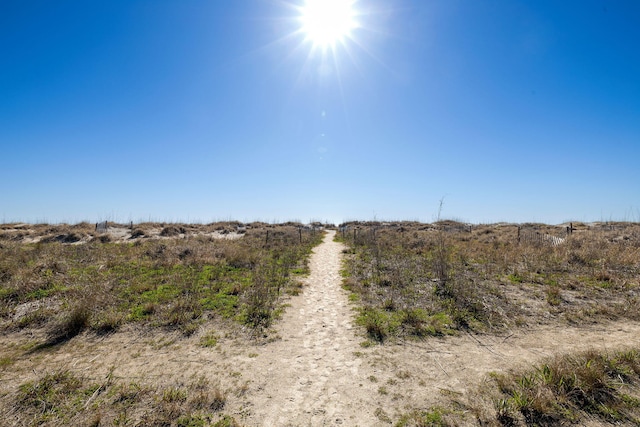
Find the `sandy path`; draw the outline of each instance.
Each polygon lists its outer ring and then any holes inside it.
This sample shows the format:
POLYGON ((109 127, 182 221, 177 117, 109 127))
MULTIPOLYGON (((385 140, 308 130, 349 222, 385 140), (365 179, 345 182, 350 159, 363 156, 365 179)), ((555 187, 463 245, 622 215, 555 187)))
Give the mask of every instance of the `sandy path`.
POLYGON ((310 261, 311 273, 307 279, 301 297, 294 299, 279 324, 278 333, 283 339, 266 347, 259 357, 271 362, 265 374, 260 380, 263 388, 261 396, 256 396, 255 409, 252 418, 261 425, 290 426, 374 425, 376 421, 371 404, 364 389, 369 381, 365 379, 369 370, 362 367, 362 360, 354 355, 360 348, 359 343, 363 339, 357 337, 352 327, 352 311, 348 304, 347 294, 341 287, 340 266, 342 245, 333 241, 335 231, 327 233, 323 243, 315 249, 310 261))

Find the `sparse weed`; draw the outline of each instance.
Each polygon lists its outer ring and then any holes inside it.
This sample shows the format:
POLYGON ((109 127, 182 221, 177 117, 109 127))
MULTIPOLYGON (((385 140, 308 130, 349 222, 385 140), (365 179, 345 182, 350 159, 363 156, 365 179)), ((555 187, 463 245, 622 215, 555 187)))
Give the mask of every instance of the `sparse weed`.
POLYGON ((449 413, 450 411, 439 407, 435 407, 428 411, 418 411, 403 415, 394 427, 447 427, 451 425, 458 425, 448 423, 445 418, 445 414, 449 413))
POLYGON ((12 357, 4 356, 5 357, 0 357, 0 369, 3 369, 7 367, 12 365, 15 361, 12 357))
POLYGON ((200 345, 203 347, 214 347, 217 343, 217 339, 218 339, 217 335, 213 332, 211 331, 204 335, 200 338, 200 345))
POLYGON ((561 293, 559 287, 555 286, 550 286, 546 291, 546 298, 549 305, 554 306, 559 306, 562 302, 562 298, 561 293))
POLYGON ((388 414, 381 408, 379 407, 374 411, 374 415, 381 421, 390 424, 392 421, 388 414))

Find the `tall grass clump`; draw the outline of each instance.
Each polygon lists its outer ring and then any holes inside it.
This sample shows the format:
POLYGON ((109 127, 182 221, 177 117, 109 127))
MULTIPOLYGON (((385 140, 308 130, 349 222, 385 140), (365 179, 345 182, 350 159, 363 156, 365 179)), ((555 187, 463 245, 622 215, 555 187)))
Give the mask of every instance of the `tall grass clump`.
POLYGON ((568 423, 578 423, 585 418, 594 417, 606 423, 629 423, 637 425, 640 421, 640 354, 636 349, 611 353, 590 351, 573 355, 559 356, 546 361, 527 372, 493 376, 500 393, 495 399, 496 417, 502 425, 516 425, 522 423, 529 425, 560 425, 568 423))
POLYGON ((71 339, 82 332, 89 327, 91 316, 91 307, 84 301, 73 302, 71 307, 67 308, 51 326, 48 332, 48 344, 56 344, 71 339))

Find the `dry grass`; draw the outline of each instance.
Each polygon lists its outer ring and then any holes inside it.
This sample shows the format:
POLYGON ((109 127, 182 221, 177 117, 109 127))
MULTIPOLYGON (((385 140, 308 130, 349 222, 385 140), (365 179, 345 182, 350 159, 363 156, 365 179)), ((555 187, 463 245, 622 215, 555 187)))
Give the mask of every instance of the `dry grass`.
POLYGON ((224 414, 227 393, 203 378, 197 379, 187 385, 180 384, 163 386, 140 385, 134 382, 124 382, 110 373, 103 381, 96 382, 67 370, 44 373, 35 380, 22 383, 14 396, 9 397, 9 404, 2 407, 3 422, 17 426, 46 425, 56 426, 71 425, 86 425, 91 426, 110 425, 195 427, 200 426, 239 426, 234 418, 224 414))
POLYGON ((591 351, 561 355, 544 360, 529 370, 490 374, 485 382, 467 395, 450 396, 446 404, 426 410, 413 411, 401 417, 395 426, 432 426, 449 427, 465 425, 490 426, 524 426, 595 425, 640 425, 640 352, 636 349, 611 352, 591 351))
MULTIPOLYGON (((444 335, 458 330, 491 331, 555 321, 575 323, 593 322, 606 319, 640 319, 640 225, 620 223, 613 226, 591 227, 581 224, 574 224, 575 231, 561 244, 556 246, 542 242, 517 242, 518 226, 506 224, 486 225, 473 227, 449 221, 434 224, 402 223, 385 225, 378 223, 352 223, 337 236, 350 246, 344 271, 346 287, 351 290, 361 306, 359 320, 374 340, 381 341, 396 336, 444 335)), ((528 224, 529 229, 535 228, 539 233, 562 236, 565 228, 528 224)))
POLYGON ((566 355, 547 360, 530 372, 494 376, 501 395, 495 402, 497 420, 503 425, 526 424, 546 425, 577 421, 590 416, 612 423, 621 422, 640 423, 640 390, 637 385, 640 378, 640 353, 634 350, 609 354, 592 351, 574 355, 566 355))
MULTIPOLYGON (((7 239, 0 246, 0 328, 6 332, 28 329, 45 331, 47 345, 59 344, 88 329, 98 333, 114 332, 125 323, 136 322, 149 326, 181 330, 186 336, 194 333, 202 322, 213 317, 227 318, 259 330, 269 327, 277 315, 282 294, 291 286, 294 292, 298 285, 295 276, 307 272, 306 261, 312 247, 320 242, 321 233, 300 232, 299 228, 290 225, 248 230, 242 239, 216 239, 204 235, 184 236, 193 226, 165 225, 160 234, 183 237, 156 239, 140 239, 127 243, 114 243, 107 239, 93 239, 83 244, 65 244, 59 239, 41 240, 37 243, 22 243, 7 239)), ((141 225, 139 229, 150 229, 151 225, 141 225)), ((228 230, 229 225, 225 223, 221 227, 228 230)), ((215 227, 207 224, 205 231, 215 227)), ((40 230, 46 234, 51 230, 40 230)))

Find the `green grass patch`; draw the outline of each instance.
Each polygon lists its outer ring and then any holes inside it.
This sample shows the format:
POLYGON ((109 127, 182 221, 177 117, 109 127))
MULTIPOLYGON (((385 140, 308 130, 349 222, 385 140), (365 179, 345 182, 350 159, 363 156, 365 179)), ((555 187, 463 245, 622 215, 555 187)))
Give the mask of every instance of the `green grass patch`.
POLYGON ((512 283, 515 284, 523 283, 524 281, 525 280, 523 276, 517 273, 512 273, 507 276, 508 280, 512 283))
POLYGON ((436 407, 426 411, 417 411, 404 415, 395 423, 395 427, 407 427, 411 426, 422 427, 448 427, 450 424, 445 420, 445 415, 452 412, 444 408, 436 407))
POLYGON ((217 345, 217 341, 218 339, 217 335, 213 332, 208 332, 207 334, 203 335, 200 339, 200 345, 203 347, 213 347, 217 345))
POLYGON ((238 295, 230 295, 223 292, 220 292, 210 297, 208 296, 200 300, 202 307, 206 310, 214 311, 215 312, 226 318, 232 318, 237 312, 239 304, 239 299, 238 295))

